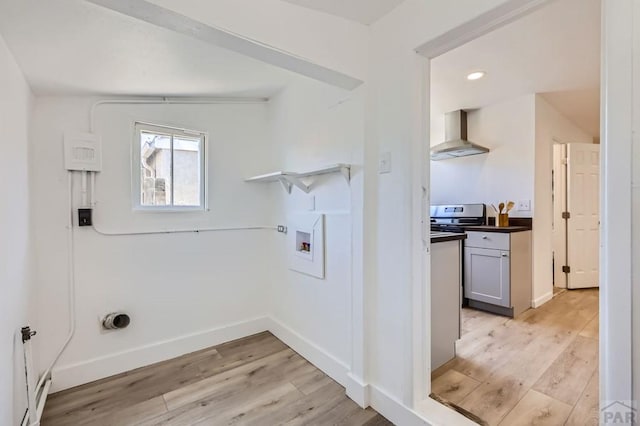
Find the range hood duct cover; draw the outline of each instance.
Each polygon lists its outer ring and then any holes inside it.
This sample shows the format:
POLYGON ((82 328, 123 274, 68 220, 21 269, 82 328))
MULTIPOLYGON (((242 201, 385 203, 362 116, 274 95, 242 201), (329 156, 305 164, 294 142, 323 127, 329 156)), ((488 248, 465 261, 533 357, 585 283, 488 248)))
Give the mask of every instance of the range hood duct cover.
POLYGON ((467 115, 465 111, 459 110, 445 114, 445 142, 438 144, 431 148, 431 160, 436 161, 454 158, 487 153, 490 152, 488 148, 475 144, 467 140, 467 115))

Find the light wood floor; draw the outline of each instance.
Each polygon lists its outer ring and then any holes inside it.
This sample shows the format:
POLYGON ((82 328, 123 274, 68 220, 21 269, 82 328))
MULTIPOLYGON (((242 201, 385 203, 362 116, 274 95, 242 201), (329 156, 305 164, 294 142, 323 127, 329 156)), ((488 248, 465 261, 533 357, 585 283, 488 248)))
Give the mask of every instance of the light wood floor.
POLYGON ((372 409, 363 410, 347 397, 343 388, 271 334, 267 332, 235 341, 51 395, 46 405, 42 426, 71 425, 127 426, 132 425, 351 425, 384 426, 392 424, 372 409))
POLYGON ((462 309, 462 339, 457 342, 457 357, 435 371, 432 376, 432 393, 480 417, 490 425, 598 425, 598 289, 564 291, 556 295, 551 301, 539 308, 526 311, 515 320, 470 309, 462 309))

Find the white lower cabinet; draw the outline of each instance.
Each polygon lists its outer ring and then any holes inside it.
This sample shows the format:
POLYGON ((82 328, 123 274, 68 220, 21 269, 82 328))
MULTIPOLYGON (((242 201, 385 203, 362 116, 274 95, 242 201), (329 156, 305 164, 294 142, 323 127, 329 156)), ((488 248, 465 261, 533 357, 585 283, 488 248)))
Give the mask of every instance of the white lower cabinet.
POLYGON ((509 252, 500 250, 471 247, 465 248, 465 265, 467 265, 465 279, 465 297, 475 300, 506 307, 510 307, 510 271, 509 252))
POLYGON ((471 307, 482 309, 513 317, 530 308, 531 300, 532 273, 531 268, 531 231, 504 233, 469 231, 465 240, 464 255, 464 295, 471 307))

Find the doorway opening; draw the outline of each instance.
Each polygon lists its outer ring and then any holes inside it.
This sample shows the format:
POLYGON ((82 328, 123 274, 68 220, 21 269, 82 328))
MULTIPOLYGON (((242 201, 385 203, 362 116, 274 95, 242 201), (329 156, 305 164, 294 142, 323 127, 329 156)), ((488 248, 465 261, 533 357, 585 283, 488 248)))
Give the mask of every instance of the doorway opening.
POLYGON ((488 148, 489 152, 445 159, 438 150, 430 164, 430 205, 466 210, 472 205, 484 205, 484 225, 463 226, 455 231, 467 235, 457 246, 459 263, 455 266, 456 250, 450 248, 444 256, 437 238, 432 238, 430 275, 431 279, 431 357, 427 369, 431 380, 430 393, 434 398, 482 424, 515 424, 539 411, 552 418, 554 424, 586 424, 598 415, 598 369, 599 321, 598 260, 599 172, 589 165, 599 166, 599 145, 593 143, 600 135, 600 0, 558 0, 455 48, 430 57, 430 147, 446 142, 444 114, 460 110, 467 112, 467 142, 488 148), (583 159, 581 169, 575 161, 565 172, 566 191, 560 195, 560 169, 554 166, 554 143, 561 141, 566 152, 583 159), (554 285, 564 278, 575 290, 554 296, 554 285), (440 315, 444 304, 459 312, 457 323, 440 315), (554 211, 564 212, 565 230, 562 234, 554 211), (560 257, 562 246, 555 239, 565 235, 565 258, 560 257), (508 210, 508 226, 500 226, 500 216, 508 210), (480 70, 485 74, 479 79, 466 79, 480 70), (574 209, 574 223, 566 213, 569 206, 574 209), (450 324, 458 324, 457 335, 452 336, 450 324), (556 202, 564 195, 566 204, 556 202), (443 347, 450 351, 442 357, 443 347))

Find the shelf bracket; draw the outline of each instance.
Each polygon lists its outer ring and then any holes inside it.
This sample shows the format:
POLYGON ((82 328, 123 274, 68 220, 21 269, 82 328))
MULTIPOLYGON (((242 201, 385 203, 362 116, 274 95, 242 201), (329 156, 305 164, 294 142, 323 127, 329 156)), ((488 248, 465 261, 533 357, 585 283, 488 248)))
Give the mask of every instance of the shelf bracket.
MULTIPOLYGON (((291 185, 295 186, 301 190, 306 193, 309 193, 311 190, 311 186, 309 185, 304 184, 300 178, 290 175, 283 175, 282 177, 288 184, 291 189, 291 185)), ((290 189, 289 192, 290 194, 290 189)))
POLYGON ((285 190, 288 194, 291 194, 292 189, 292 185, 286 179, 282 178, 278 179, 278 180, 282 185, 285 190))
POLYGON ((351 168, 349 167, 344 166, 340 168, 340 171, 342 175, 343 175, 347 182, 348 183, 350 182, 351 178, 351 172, 350 174, 351 168))

